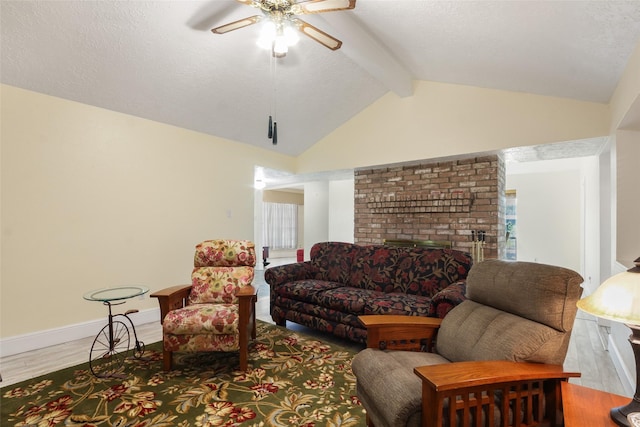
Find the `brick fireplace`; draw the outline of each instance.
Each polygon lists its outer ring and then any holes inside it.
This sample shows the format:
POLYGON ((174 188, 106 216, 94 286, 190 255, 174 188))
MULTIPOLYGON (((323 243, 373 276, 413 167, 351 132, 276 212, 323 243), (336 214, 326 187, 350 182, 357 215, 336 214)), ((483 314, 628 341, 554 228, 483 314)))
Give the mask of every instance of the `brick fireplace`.
POLYGON ((484 231, 486 238, 484 249, 485 258, 503 258, 505 235, 505 162, 498 154, 443 162, 364 169, 355 171, 355 242, 361 244, 380 244, 386 239, 429 240, 451 240, 452 248, 472 252, 471 231, 484 231))

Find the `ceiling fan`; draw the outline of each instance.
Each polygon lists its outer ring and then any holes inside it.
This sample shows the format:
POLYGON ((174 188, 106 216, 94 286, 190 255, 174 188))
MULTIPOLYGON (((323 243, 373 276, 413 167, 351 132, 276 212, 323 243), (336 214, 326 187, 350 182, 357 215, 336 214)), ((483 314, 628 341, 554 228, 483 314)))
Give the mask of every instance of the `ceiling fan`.
POLYGON ((210 30, 215 34, 224 34, 259 22, 266 18, 267 22, 260 37, 259 44, 272 49, 273 56, 282 57, 286 55, 289 46, 297 42, 297 33, 293 30, 297 30, 331 50, 338 50, 343 43, 334 37, 304 21, 296 17, 300 15, 352 9, 355 8, 356 0, 308 0, 297 2, 293 0, 236 0, 241 3, 252 6, 261 10, 262 15, 255 15, 219 26, 210 30))

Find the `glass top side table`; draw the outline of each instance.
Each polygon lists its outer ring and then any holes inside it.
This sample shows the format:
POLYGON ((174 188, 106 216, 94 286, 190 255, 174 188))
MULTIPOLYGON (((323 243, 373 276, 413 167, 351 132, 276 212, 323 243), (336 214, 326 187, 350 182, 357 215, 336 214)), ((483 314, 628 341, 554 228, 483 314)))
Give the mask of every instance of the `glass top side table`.
POLYGON ((112 306, 123 304, 129 299, 146 294, 150 289, 144 286, 132 285, 94 290, 84 294, 83 299, 90 301, 101 302, 108 307, 108 322, 98 333, 93 342, 90 353, 89 363, 91 371, 96 377, 104 378, 111 377, 123 377, 123 366, 128 354, 130 346, 129 324, 134 335, 135 343, 132 356, 139 358, 144 354, 144 343, 138 340, 134 324, 129 315, 138 312, 136 308, 121 314, 112 314, 112 306), (113 320, 116 318, 122 318, 122 320, 113 320))
POLYGON ((150 290, 144 286, 131 285, 133 286, 126 286, 111 288, 105 288, 91 291, 84 294, 83 298, 90 301, 100 301, 102 302, 124 300, 145 294, 150 290))

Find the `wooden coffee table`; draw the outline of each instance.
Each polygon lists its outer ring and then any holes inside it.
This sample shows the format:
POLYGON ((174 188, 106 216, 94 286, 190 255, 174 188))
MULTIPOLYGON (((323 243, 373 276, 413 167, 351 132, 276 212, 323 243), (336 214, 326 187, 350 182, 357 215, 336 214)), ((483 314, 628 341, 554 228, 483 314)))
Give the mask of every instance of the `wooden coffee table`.
POLYGON ((631 397, 626 397, 566 382, 561 385, 562 389, 562 393, 564 420, 564 427, 599 427, 618 426, 610 417, 609 413, 612 408, 625 405, 631 401, 631 397))

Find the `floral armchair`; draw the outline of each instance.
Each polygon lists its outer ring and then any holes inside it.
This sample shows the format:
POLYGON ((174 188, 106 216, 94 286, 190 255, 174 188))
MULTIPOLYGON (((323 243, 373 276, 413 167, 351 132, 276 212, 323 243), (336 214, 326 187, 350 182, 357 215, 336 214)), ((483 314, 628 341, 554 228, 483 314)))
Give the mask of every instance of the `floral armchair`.
POLYGON ((163 330, 163 370, 171 370, 173 352, 189 352, 212 351, 230 352, 239 351, 240 357, 240 370, 246 370, 248 365, 248 352, 249 334, 253 340, 256 335, 255 310, 256 292, 252 284, 256 259, 254 243, 244 240, 208 240, 196 245, 192 283, 188 285, 179 285, 156 292, 151 295, 159 300, 163 330))

